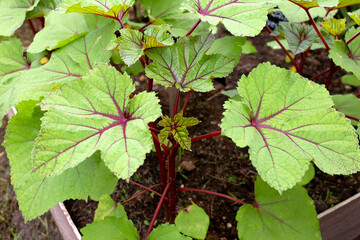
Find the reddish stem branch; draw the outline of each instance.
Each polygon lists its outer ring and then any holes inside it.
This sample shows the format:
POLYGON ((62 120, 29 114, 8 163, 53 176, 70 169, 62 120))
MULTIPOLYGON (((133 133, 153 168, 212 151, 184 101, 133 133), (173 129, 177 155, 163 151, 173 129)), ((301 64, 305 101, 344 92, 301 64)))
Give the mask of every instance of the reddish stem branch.
MULTIPOLYGON (((135 185, 145 189, 152 192, 157 195, 161 197, 163 196, 159 193, 153 190, 152 189, 142 185, 133 181, 129 180, 129 182, 135 185)), ((164 199, 167 201, 169 201, 169 199, 167 198, 164 199)))
POLYGON ((180 95, 180 91, 178 88, 175 101, 173 114, 172 118, 175 118, 173 117, 177 114, 179 102, 180 95))
POLYGON ((314 28, 320 38, 325 46, 328 52, 330 49, 330 48, 325 40, 323 36, 317 27, 316 24, 313 19, 309 11, 309 10, 304 8, 304 9, 306 12, 309 18, 311 24, 314 28))
POLYGON ((360 122, 360 119, 358 118, 347 115, 344 116, 350 119, 355 120, 355 121, 360 122))
POLYGON ((357 97, 360 96, 360 92, 353 94, 357 97))
POLYGON ((148 236, 151 232, 153 228, 155 221, 158 215, 164 200, 167 193, 171 184, 169 183, 171 182, 168 182, 162 195, 156 209, 152 219, 149 226, 146 236, 145 240, 146 240, 148 236))
POLYGON ((154 140, 155 140, 155 142, 159 143, 164 150, 166 154, 167 153, 169 152, 169 148, 163 144, 161 144, 157 136, 154 132, 151 132, 152 135, 154 140))
POLYGON ((151 92, 153 89, 153 79, 149 78, 148 79, 148 83, 147 92, 151 92))
POLYGON ((329 67, 328 69, 318 74, 310 79, 312 81, 313 81, 318 78, 324 75, 329 72, 330 72, 331 69, 329 67))
POLYGON ((211 191, 199 189, 187 188, 180 188, 179 187, 178 192, 186 191, 190 191, 204 193, 213 195, 218 196, 225 198, 226 198, 235 202, 239 203, 243 205, 248 204, 244 202, 237 199, 224 194, 219 193, 211 191))
POLYGON ((337 67, 336 69, 336 65, 335 65, 332 60, 330 66, 330 71, 326 81, 325 84, 326 89, 329 89, 330 84, 333 77, 333 76, 338 69, 337 67))
POLYGON ((146 24, 139 28, 138 31, 142 31, 148 26, 152 24, 153 23, 149 20, 146 24))
POLYGON ((198 141, 204 139, 217 136, 221 135, 221 131, 217 131, 219 132, 215 132, 213 133, 207 134, 192 138, 191 141, 192 142, 198 141))
MULTIPOLYGON (((285 47, 284 47, 276 36, 272 36, 274 40, 278 43, 281 48, 289 58, 295 67, 297 71, 298 72, 299 72, 298 65, 290 54, 285 47)), ((272 33, 271 29, 266 25, 265 26, 267 30, 270 34, 272 33)))
POLYGON ((347 45, 349 45, 354 39, 360 35, 360 31, 356 34, 345 43, 347 45))
POLYGON ((169 220, 170 224, 174 223, 174 221, 176 214, 177 191, 175 182, 176 176, 176 171, 175 158, 178 151, 178 146, 176 143, 172 148, 168 161, 168 183, 170 183, 170 195, 169 210, 170 215, 169 220))
POLYGON ((187 95, 186 99, 182 108, 183 113, 184 112, 189 100, 191 94, 191 90, 189 90, 187 94, 187 95))
MULTIPOLYGON (((145 190, 141 192, 126 200, 120 203, 121 205, 125 205, 124 204, 133 200, 145 193, 149 191, 147 190, 145 190)), ((160 184, 159 184, 149 187, 151 189, 162 185, 160 184)))
POLYGON ((188 32, 186 35, 187 36, 189 36, 196 28, 200 23, 201 21, 201 19, 198 19, 197 21, 188 32))

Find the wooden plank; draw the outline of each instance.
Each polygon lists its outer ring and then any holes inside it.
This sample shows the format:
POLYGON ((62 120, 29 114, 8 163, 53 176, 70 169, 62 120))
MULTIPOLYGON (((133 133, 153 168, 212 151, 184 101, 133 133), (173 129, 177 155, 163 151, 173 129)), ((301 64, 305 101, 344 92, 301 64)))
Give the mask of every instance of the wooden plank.
POLYGON ((81 240, 81 236, 78 230, 72 220, 67 210, 62 202, 50 209, 51 213, 59 230, 59 231, 63 237, 64 240, 81 240))
POLYGON ((360 192, 350 198, 319 214, 318 216, 320 223, 320 229, 323 240, 353 240, 360 235, 360 192))

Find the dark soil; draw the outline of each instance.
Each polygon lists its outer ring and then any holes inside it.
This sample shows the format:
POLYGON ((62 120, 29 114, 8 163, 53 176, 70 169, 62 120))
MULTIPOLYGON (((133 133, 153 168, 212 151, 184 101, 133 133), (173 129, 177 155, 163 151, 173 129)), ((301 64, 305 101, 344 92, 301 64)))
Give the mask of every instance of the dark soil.
MULTIPOLYGON (((177 177, 178 187, 182 186, 209 190, 230 195, 249 203, 254 202, 254 181, 257 174, 248 157, 247 149, 240 149, 228 138, 220 136, 192 143, 192 151, 184 151, 181 159, 177 159, 179 167, 177 177), (196 167, 191 172, 180 167, 183 160, 196 167)), ((262 32, 258 37, 248 39, 254 44, 258 51, 257 53, 242 56, 240 62, 232 74, 226 78, 226 86, 216 82, 214 84, 215 90, 205 93, 192 93, 188 106, 184 114, 187 117, 196 117, 201 121, 199 125, 189 128, 190 136, 196 136, 220 130, 220 124, 222 116, 224 102, 229 98, 219 93, 223 90, 236 88, 238 80, 242 74, 247 74, 261 62, 269 61, 273 64, 290 69, 291 65, 285 62, 285 54, 280 50, 273 50, 264 44, 272 39, 267 32, 262 32)), ((21 239, 61 239, 57 232, 57 230, 48 214, 25 225, 17 204, 15 196, 10 183, 9 168, 3 148, 0 148, 0 189, 2 193, 0 197, 0 239, 13 239, 12 231, 21 239)), ((192 203, 199 205, 207 212, 211 219, 207 239, 237 239, 235 215, 240 205, 225 199, 200 193, 182 192, 179 196, 179 201, 177 207, 179 211, 192 203)), ((333 176, 325 174, 317 169, 315 178, 306 186, 310 195, 315 202, 316 208, 319 213, 359 192, 360 192, 360 173, 347 176, 333 176)), ((152 217, 160 197, 148 193, 124 205, 129 217, 135 224, 143 236, 152 217)), ((89 199, 88 203, 82 200, 69 200, 65 203, 76 225, 80 228, 93 221, 93 215, 98 203, 89 199)), ((144 164, 138 170, 131 179, 147 186, 151 186, 160 182, 156 153, 149 153, 144 164)), ((326 69, 330 63, 324 50, 310 51, 303 73, 304 76, 310 78, 326 69)), ((141 189, 120 180, 112 196, 116 202, 121 202, 138 193, 141 189)), ((331 93, 342 93, 358 91, 360 89, 346 88, 341 84, 340 77, 344 72, 337 72, 332 83, 331 93)), ((161 100, 164 115, 169 115, 168 96, 168 90, 155 84, 154 88, 161 100)), ((146 89, 146 79, 143 75, 134 77, 138 92, 146 89)), ((160 224, 164 222, 164 215, 161 211, 157 223, 160 224)), ((324 83, 327 77, 318 78, 317 83, 324 83)), ((3 136, 4 125, 0 135, 3 136)), ((183 95, 181 104, 186 96, 183 95)))

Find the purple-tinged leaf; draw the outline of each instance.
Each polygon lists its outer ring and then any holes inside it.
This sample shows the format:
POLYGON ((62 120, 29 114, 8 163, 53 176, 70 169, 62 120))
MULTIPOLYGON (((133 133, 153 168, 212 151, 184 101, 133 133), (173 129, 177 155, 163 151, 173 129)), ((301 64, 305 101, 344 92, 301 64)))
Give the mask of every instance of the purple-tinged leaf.
POLYGON ((360 170, 360 155, 359 144, 355 132, 349 120, 332 108, 333 103, 329 94, 325 88, 300 76, 299 74, 264 63, 260 65, 251 72, 248 77, 243 76, 238 84, 238 91, 243 100, 239 101, 230 100, 225 103, 225 111, 221 126, 223 135, 230 137, 239 147, 250 146, 250 159, 262 178, 272 187, 281 192, 294 186, 302 178, 311 160, 323 171, 330 174, 350 174, 360 170))
POLYGON ((109 169, 120 178, 127 179, 142 165, 146 154, 152 149, 152 138, 147 123, 156 120, 161 114, 160 106, 154 93, 143 92, 130 99, 130 95, 135 89, 131 79, 127 74, 122 75, 114 68, 101 63, 93 69, 88 75, 65 84, 57 91, 52 93, 42 101, 42 108, 48 111, 42 120, 41 130, 35 144, 33 153, 34 167, 42 173, 56 175, 69 168, 76 166, 96 151, 100 149, 102 158, 109 169))

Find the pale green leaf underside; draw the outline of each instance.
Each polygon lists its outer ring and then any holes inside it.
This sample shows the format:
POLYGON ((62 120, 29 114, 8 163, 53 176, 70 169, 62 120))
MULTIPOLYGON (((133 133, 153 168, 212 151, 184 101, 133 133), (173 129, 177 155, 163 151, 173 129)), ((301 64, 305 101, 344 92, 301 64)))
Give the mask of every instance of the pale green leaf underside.
POLYGON ((267 15, 266 0, 255 0, 251 1, 247 0, 243 1, 239 0, 220 0, 216 1, 210 0, 187 0, 182 6, 183 9, 195 14, 203 21, 208 22, 213 25, 217 25, 220 21, 233 35, 240 36, 255 36, 261 31, 265 24, 267 19, 267 15))
POLYGON ((95 212, 94 221, 104 220, 105 217, 109 216, 113 216, 117 218, 127 218, 127 214, 122 204, 116 204, 113 200, 109 195, 102 195, 100 198, 98 206, 95 212))
POLYGON ((92 223, 81 229, 81 233, 83 234, 82 240, 96 240, 103 239, 122 240, 126 239, 127 240, 139 240, 140 238, 136 228, 131 221, 124 217, 119 219, 113 216, 114 217, 105 217, 105 220, 96 221, 92 223))
POLYGON ((43 17, 48 15, 51 11, 55 10, 62 0, 41 0, 37 6, 31 11, 27 12, 26 17, 26 19, 29 19, 43 17))
POLYGON ((333 103, 329 94, 325 88, 302 77, 295 73, 265 63, 260 65, 251 72, 248 77, 243 76, 238 84, 238 91, 243 100, 242 102, 230 100, 225 103, 225 111, 221 126, 223 135, 230 137, 239 147, 250 146, 250 159, 262 178, 274 188, 280 192, 292 187, 301 179, 312 160, 321 170, 330 174, 349 174, 360 170, 360 152, 357 138, 349 120, 332 108, 333 103))
POLYGON ((121 75, 115 68, 102 64, 97 66, 86 76, 62 85, 59 90, 51 94, 42 101, 42 108, 48 110, 42 121, 42 127, 34 148, 33 155, 34 165, 41 173, 57 175, 67 169, 77 165, 98 150, 101 150, 102 158, 109 169, 120 178, 127 179, 142 165, 146 154, 152 149, 152 139, 146 123, 156 120, 162 112, 155 93, 142 92, 130 100, 130 94, 135 90, 131 78, 127 75, 121 75))
MULTIPOLYGON (((331 96, 335 104, 334 106, 337 111, 341 112, 346 115, 354 117, 360 119, 360 110, 359 105, 360 107, 360 99, 358 99, 355 95, 351 94, 347 94, 345 95, 333 95, 331 96)), ((353 125, 357 125, 358 123, 357 121, 353 120, 350 119, 353 125)))
POLYGON ((75 12, 91 14, 107 17, 115 19, 121 19, 130 6, 134 4, 135 0, 64 0, 61 5, 61 9, 67 9, 66 13, 67 12, 75 12))
POLYGON ((40 119, 43 115, 36 101, 21 102, 16 108, 20 111, 11 120, 8 126, 5 142, 6 151, 10 160, 11 170, 11 180, 15 190, 19 204, 20 209, 26 221, 31 220, 41 215, 59 202, 72 198, 87 199, 89 195, 96 200, 98 194, 110 194, 114 189, 118 179, 107 169, 100 159, 100 154, 95 154, 75 168, 69 169, 57 176, 51 177, 41 175, 33 171, 32 166, 31 153, 35 139, 39 132, 41 123, 40 119), (99 179, 99 175, 109 177, 99 179), (93 192, 95 187, 98 188, 96 193, 93 192))
POLYGON ((352 19, 354 20, 356 24, 360 26, 360 14, 355 12, 351 12, 353 13, 348 13, 348 14, 351 18, 352 19))
POLYGON ((209 91, 214 88, 211 82, 212 78, 227 76, 233 69, 237 62, 235 58, 228 58, 219 54, 215 55, 205 55, 206 52, 214 41, 214 37, 210 34, 205 36, 185 37, 179 39, 177 43, 172 46, 152 49, 145 52, 150 58, 154 60, 153 64, 148 65, 145 71, 147 76, 154 79, 160 84, 167 87, 175 86, 182 91, 187 91, 192 90, 204 92, 209 91))
POLYGON ((249 204, 241 206, 236 215, 238 235, 239 239, 248 240, 267 240, 271 239, 282 240, 286 240, 321 239, 317 215, 313 201, 307 194, 306 190, 300 186, 296 186, 292 189, 286 191, 281 195, 276 191, 270 187, 259 176, 255 183, 255 197, 256 201, 259 206, 256 208, 249 204))
POLYGON ((209 225, 210 221, 209 217, 204 210, 196 205, 190 205, 192 206, 187 207, 186 211, 184 210, 180 211, 175 219, 175 223, 177 227, 180 227, 180 231, 184 234, 193 238, 198 239, 205 239, 209 225))
MULTIPOLYGON (((290 1, 282 1, 278 4, 280 9, 288 19, 291 22, 303 22, 309 20, 309 19, 306 13, 302 8, 295 4, 290 1)), ((326 10, 324 8, 320 7, 314 7, 309 10, 310 13, 313 18, 320 16, 322 17, 326 14, 326 10)))
POLYGON ((39 0, 3 0, 1 1, 0 2, 0 35, 7 36, 9 36, 13 34, 23 23, 25 19, 26 13, 27 11, 31 11, 39 2, 39 0))
POLYGON ((180 229, 176 226, 172 224, 166 223, 159 226, 152 231, 148 237, 148 240, 191 240, 192 238, 185 236, 180 233, 180 229))
POLYGON ((89 32, 96 30, 104 25, 109 24, 111 20, 97 16, 80 14, 81 13, 72 13, 66 14, 55 11, 52 11, 49 15, 45 17, 45 28, 38 32, 35 36, 34 40, 29 47, 27 51, 33 53, 40 52, 44 50, 51 50, 55 49, 60 48, 81 37, 89 32))
POLYGON ((0 113, 5 114, 20 101, 32 99, 37 99, 48 94, 61 84, 87 74, 89 70, 93 68, 96 63, 108 63, 111 53, 104 50, 113 37, 114 24, 109 24, 78 39, 57 51, 53 52, 49 62, 41 67, 19 72, 19 75, 12 76, 7 79, 0 79, 0 95, 2 99, 6 99, 7 103, 1 106, 0 113))
MULTIPOLYGON (((333 60, 335 64, 348 71, 352 72, 358 78, 360 78, 360 37, 356 37, 347 47, 344 42, 335 42, 329 53, 329 57, 333 60)), ((346 33, 345 37, 345 41, 347 41, 356 34, 360 31, 360 28, 351 27, 346 33)))

